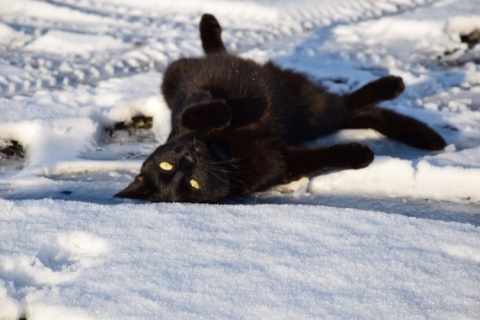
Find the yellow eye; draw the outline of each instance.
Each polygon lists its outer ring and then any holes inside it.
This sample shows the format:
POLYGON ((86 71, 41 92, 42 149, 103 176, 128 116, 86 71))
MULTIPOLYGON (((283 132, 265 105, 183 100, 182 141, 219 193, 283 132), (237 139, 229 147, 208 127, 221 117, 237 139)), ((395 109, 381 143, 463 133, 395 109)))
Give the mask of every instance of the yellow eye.
POLYGON ((198 190, 200 189, 199 183, 194 179, 191 179, 189 182, 191 187, 198 190))
POLYGON ((173 169, 173 165, 168 162, 161 162, 159 165, 159 166, 162 170, 169 171, 173 169))

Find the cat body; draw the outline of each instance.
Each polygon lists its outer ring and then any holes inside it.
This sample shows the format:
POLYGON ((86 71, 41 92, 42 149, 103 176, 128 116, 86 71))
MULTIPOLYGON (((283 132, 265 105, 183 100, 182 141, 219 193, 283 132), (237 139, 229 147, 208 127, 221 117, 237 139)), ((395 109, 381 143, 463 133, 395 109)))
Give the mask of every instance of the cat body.
POLYGON ((324 88, 312 82, 304 75, 288 69, 282 69, 271 62, 261 64, 229 54, 223 45, 220 26, 213 15, 204 14, 200 24, 200 34, 206 57, 181 59, 173 62, 165 72, 161 91, 172 112, 172 130, 166 142, 150 155, 144 163, 140 173, 130 185, 115 196, 151 201, 217 203, 231 196, 246 195, 308 176, 318 174, 330 170, 363 168, 373 162, 374 154, 368 147, 358 143, 339 144, 323 148, 306 148, 301 145, 308 141, 344 128, 373 128, 390 137, 416 147, 432 150, 439 150, 445 147, 444 139, 426 125, 412 118, 376 107, 379 102, 396 98, 404 89, 403 81, 398 77, 390 76, 371 82, 350 94, 343 96, 327 92, 324 88))

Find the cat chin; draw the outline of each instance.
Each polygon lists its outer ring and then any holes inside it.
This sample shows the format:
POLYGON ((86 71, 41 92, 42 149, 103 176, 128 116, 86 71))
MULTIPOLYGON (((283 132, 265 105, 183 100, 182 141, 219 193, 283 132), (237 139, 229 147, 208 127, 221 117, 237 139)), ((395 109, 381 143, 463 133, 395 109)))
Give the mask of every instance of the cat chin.
POLYGON ((139 200, 148 201, 152 201, 151 191, 146 182, 145 174, 141 173, 135 177, 134 181, 130 183, 127 187, 113 196, 115 198, 122 198, 139 200))
POLYGON ((231 188, 230 183, 230 162, 221 159, 227 159, 220 149, 194 137, 184 137, 174 139, 159 147, 144 163, 140 174, 136 176, 133 182, 123 190, 113 196, 117 198, 124 198, 154 202, 180 202, 203 203, 217 203, 228 196, 231 188))
POLYGON ((179 194, 170 190, 168 185, 164 185, 161 189, 155 188, 155 183, 150 180, 152 178, 143 173, 136 176, 133 182, 129 184, 126 188, 113 196, 115 198, 120 198, 138 200, 152 202, 167 202, 172 203, 176 202, 189 203, 217 203, 223 199, 227 195, 216 192, 210 192, 201 194, 191 195, 179 194))

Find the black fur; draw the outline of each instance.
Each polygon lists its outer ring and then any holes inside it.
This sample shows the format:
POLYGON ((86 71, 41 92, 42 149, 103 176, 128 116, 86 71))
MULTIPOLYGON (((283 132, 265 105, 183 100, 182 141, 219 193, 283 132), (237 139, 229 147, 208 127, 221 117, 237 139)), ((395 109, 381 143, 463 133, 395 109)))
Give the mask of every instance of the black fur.
POLYGON ((367 84, 349 95, 343 96, 329 93, 323 88, 311 82, 302 74, 289 70, 281 69, 272 62, 261 65, 253 61, 228 54, 221 38, 221 28, 214 16, 205 13, 200 24, 200 34, 206 57, 181 59, 172 63, 165 72, 161 91, 172 112, 172 131, 165 145, 160 146, 143 164, 141 172, 131 184, 115 196, 152 201, 205 202, 212 203, 219 202, 230 196, 245 195, 308 176, 319 174, 328 170, 365 168, 373 161, 374 155, 368 147, 358 143, 339 144, 324 148, 311 149, 302 147, 302 143, 344 128, 372 128, 389 137, 415 147, 431 150, 442 150, 445 146, 444 139, 426 125, 414 119, 376 106, 379 102, 394 99, 404 91, 403 79, 393 76, 385 77, 367 84))

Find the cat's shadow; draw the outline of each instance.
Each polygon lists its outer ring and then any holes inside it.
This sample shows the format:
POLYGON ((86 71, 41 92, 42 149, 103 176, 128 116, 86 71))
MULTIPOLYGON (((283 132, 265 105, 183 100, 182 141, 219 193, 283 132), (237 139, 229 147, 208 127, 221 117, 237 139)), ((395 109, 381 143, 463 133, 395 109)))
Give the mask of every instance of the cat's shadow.
POLYGON ((452 222, 467 223, 476 226, 480 226, 480 215, 478 211, 479 204, 468 202, 458 203, 443 201, 434 201, 427 199, 410 198, 372 197, 368 197, 333 195, 307 194, 297 197, 292 194, 284 194, 264 192, 265 193, 255 194, 246 198, 237 198, 231 199, 226 203, 229 205, 247 205, 251 206, 274 205, 287 205, 318 206, 318 212, 327 211, 328 207, 339 208, 352 209, 373 212, 383 212, 389 214, 396 214, 423 219, 436 220, 448 222, 452 222))

